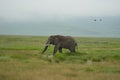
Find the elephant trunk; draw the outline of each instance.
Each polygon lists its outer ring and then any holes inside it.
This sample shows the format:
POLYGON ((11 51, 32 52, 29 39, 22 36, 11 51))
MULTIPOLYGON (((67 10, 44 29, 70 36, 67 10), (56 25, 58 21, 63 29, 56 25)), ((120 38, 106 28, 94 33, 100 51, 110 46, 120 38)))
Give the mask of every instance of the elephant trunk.
POLYGON ((76 42, 75 45, 76 48, 78 53, 78 46, 76 42))
POLYGON ((43 53, 47 50, 48 46, 45 46, 44 50, 41 52, 43 53))
POLYGON ((45 47, 43 51, 41 52, 44 53, 45 52, 50 44, 50 42, 48 40, 47 43, 46 42, 45 47))

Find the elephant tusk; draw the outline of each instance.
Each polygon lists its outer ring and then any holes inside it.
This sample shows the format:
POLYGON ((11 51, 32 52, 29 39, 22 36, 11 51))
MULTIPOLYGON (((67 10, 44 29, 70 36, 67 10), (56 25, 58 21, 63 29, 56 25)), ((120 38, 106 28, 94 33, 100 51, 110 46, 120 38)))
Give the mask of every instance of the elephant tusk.
POLYGON ((45 46, 50 46, 50 44, 45 44, 45 46))

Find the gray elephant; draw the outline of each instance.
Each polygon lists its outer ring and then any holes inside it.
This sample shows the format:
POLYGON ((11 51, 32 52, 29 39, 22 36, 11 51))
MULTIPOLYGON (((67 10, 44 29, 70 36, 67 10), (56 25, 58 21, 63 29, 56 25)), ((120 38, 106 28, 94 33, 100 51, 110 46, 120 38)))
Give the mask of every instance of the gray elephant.
POLYGON ((44 50, 41 52, 44 53, 45 52, 50 44, 55 45, 53 53, 54 56, 57 51, 58 49, 61 54, 62 52, 62 48, 69 49, 71 53, 72 52, 76 52, 75 51, 77 44, 75 40, 70 36, 54 35, 49 37, 47 42, 46 43, 44 50))

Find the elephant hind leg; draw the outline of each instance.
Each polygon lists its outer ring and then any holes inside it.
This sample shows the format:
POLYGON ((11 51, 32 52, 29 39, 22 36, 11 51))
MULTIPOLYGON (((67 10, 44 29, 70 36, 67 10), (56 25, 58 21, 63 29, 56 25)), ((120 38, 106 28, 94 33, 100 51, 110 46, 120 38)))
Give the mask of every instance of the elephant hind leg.
POLYGON ((75 53, 75 51, 76 53, 75 48, 71 48, 70 51, 71 53, 75 53))

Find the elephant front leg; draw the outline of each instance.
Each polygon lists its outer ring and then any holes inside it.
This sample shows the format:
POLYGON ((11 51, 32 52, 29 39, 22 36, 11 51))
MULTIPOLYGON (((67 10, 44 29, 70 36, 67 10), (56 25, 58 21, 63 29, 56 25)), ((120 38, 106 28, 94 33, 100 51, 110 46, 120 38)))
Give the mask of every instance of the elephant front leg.
POLYGON ((62 53, 62 47, 59 47, 59 52, 62 53))
POLYGON ((54 47, 53 55, 55 55, 55 54, 59 48, 59 45, 58 45, 54 47))

